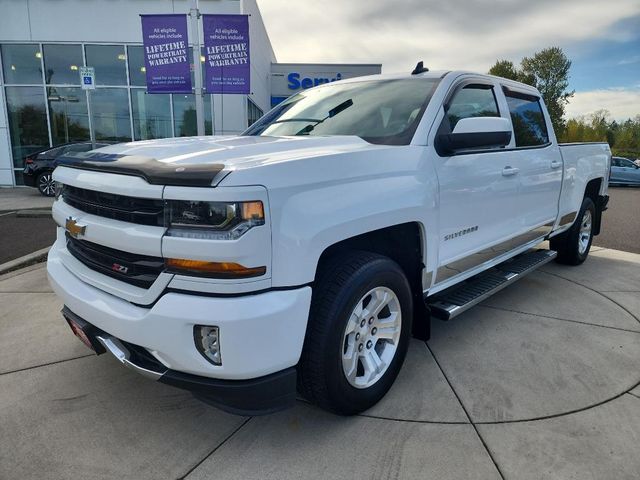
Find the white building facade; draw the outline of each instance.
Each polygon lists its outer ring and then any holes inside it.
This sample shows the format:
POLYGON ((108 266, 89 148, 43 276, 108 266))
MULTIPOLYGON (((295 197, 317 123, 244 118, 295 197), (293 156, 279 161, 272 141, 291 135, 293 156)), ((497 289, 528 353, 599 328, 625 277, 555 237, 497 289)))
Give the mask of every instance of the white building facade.
MULTIPOLYGON (((141 14, 189 13, 193 0, 7 0, 0 3, 0 161, 0 186, 21 185, 24 156, 63 143, 89 140, 93 136, 96 142, 120 142, 196 134, 195 96, 191 94, 147 94, 142 43, 141 14), (94 66, 96 90, 81 90, 79 70, 81 66, 94 66)), ((381 65, 336 65, 278 64, 255 0, 200 0, 198 6, 201 14, 248 14, 250 35, 251 91, 249 95, 205 95, 205 134, 225 135, 240 133, 278 102, 313 83, 353 76, 380 72, 381 65)), ((188 21, 190 43, 195 38, 188 21)))

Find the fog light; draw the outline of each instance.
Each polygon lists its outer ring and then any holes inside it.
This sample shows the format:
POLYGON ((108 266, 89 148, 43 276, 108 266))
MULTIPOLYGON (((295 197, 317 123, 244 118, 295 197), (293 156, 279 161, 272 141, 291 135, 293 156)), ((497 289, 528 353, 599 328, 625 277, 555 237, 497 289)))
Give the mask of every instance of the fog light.
POLYGON ((196 325, 194 328, 194 339, 197 350, 210 362, 215 365, 221 365, 220 338, 218 326, 206 326, 196 325))

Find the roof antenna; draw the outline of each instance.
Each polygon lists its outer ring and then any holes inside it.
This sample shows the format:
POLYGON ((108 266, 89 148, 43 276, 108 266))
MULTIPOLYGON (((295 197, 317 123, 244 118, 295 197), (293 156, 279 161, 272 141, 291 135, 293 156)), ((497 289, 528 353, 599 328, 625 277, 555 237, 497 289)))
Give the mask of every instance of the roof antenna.
POLYGON ((428 68, 424 67, 423 61, 419 61, 416 66, 414 70, 410 73, 413 75, 414 75, 427 72, 430 70, 428 68))

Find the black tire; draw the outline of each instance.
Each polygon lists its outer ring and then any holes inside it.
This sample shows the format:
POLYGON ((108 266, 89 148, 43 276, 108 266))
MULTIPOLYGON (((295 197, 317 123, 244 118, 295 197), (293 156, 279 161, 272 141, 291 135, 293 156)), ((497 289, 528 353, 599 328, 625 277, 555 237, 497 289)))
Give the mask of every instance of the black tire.
POLYGON ((36 185, 39 192, 44 196, 49 197, 53 197, 55 194, 55 185, 52 178, 52 171, 47 171, 39 174, 36 179, 36 185))
POLYGON ((594 203, 591 198, 585 197, 582 203, 581 208, 571 228, 562 234, 550 239, 550 248, 558 252, 556 262, 568 265, 580 265, 585 261, 589 253, 593 239, 593 228, 596 217, 596 208, 594 203), (586 212, 590 212, 590 217, 591 229, 586 247, 581 249, 580 246, 581 228, 585 219, 586 212))
POLYGON ((366 252, 353 251, 333 259, 320 271, 314 289, 308 326, 298 371, 298 385, 300 393, 310 401, 324 409, 343 415, 353 415, 370 408, 384 396, 395 380, 405 358, 410 336, 412 313, 412 297, 409 282, 399 265, 387 257, 366 252), (345 329, 356 304, 370 291, 378 286, 388 288, 396 295, 401 311, 400 334, 395 353, 384 372, 375 383, 365 388, 357 388, 349 383, 343 369, 341 352, 345 345, 345 329))

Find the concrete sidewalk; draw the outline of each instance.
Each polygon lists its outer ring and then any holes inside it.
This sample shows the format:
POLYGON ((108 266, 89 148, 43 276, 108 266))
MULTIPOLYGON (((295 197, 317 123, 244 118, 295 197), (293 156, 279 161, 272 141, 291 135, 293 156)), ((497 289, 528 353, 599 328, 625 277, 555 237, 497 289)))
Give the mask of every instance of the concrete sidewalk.
POLYGON ((59 313, 61 305, 47 284, 43 266, 33 266, 0 278, 0 478, 81 479, 206 479, 394 478, 451 479, 640 479, 640 255, 595 248, 586 263, 578 268, 549 264, 448 323, 434 321, 432 339, 427 343, 414 340, 399 379, 384 400, 363 415, 347 418, 331 415, 300 401, 294 409, 265 417, 245 418, 229 415, 196 401, 189 394, 145 379, 127 370, 107 355, 95 357, 73 336, 59 313))
POLYGON ((4 212, 25 210, 28 209, 50 209, 53 203, 53 197, 45 197, 40 194, 36 188, 24 187, 2 187, 0 190, 0 213, 4 212))

